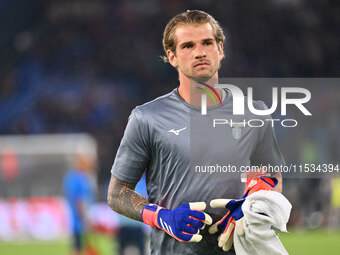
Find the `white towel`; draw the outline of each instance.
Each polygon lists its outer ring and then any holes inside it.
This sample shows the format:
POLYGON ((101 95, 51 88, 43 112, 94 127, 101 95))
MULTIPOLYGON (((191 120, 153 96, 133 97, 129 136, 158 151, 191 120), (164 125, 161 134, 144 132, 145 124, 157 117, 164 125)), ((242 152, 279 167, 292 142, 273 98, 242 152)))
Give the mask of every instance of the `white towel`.
POLYGON ((234 246, 237 255, 286 255, 288 254, 275 232, 271 227, 272 226, 282 231, 286 232, 286 225, 289 219, 292 206, 288 200, 280 193, 273 191, 258 191, 247 197, 242 206, 242 210, 244 214, 244 225, 245 235, 241 236, 237 235, 236 230, 234 234, 234 246), (264 214, 269 216, 262 215, 264 214))

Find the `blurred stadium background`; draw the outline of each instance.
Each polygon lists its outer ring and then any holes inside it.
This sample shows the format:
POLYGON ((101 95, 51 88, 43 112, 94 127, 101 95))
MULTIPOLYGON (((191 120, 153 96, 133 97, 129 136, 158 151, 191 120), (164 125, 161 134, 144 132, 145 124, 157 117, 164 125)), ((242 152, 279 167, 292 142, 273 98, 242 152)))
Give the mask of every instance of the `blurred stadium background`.
MULTIPOLYGON (((121 219, 105 205, 107 184, 110 177, 110 169, 130 112, 136 106, 168 92, 177 85, 177 73, 158 57, 163 54, 161 40, 164 26, 173 15, 188 9, 201 9, 210 13, 221 23, 227 38, 225 46, 226 58, 222 64, 219 77, 340 77, 340 3, 334 0, 276 0, 248 1, 242 0, 214 1, 193 0, 189 1, 144 0, 108 1, 4 0, 0 0, 0 206, 0 254, 70 254, 68 206, 62 195, 62 177, 72 166, 72 158, 79 152, 88 153, 96 158, 97 165, 93 179, 96 184, 96 202, 91 208, 91 222, 97 228, 91 238, 100 254, 116 254, 117 241, 116 237, 121 226, 121 219)), ((284 186, 284 193, 293 205, 289 228, 290 234, 280 234, 282 240, 290 254, 340 254, 340 179, 327 177, 318 179, 286 179, 284 186)), ((288 132, 280 128, 276 129, 279 144, 287 163, 339 163, 340 153, 340 138, 338 130, 340 125, 340 86, 313 86, 308 88, 312 93, 311 107, 313 116, 307 120, 298 115, 293 117, 305 124, 306 128, 288 132)), ((135 254, 132 249, 125 254, 135 254)))

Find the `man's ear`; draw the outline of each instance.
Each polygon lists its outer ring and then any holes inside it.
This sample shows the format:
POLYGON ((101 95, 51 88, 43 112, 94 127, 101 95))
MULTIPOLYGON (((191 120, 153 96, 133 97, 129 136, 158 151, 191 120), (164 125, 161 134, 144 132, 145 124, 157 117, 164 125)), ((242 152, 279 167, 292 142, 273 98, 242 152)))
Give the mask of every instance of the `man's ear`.
POLYGON ((177 68, 178 64, 177 62, 177 58, 175 52, 174 52, 171 50, 167 50, 167 54, 169 62, 174 68, 177 68))
POLYGON ((216 45, 218 46, 219 54, 220 55, 219 58, 220 61, 225 57, 223 49, 223 44, 224 43, 220 42, 216 45))

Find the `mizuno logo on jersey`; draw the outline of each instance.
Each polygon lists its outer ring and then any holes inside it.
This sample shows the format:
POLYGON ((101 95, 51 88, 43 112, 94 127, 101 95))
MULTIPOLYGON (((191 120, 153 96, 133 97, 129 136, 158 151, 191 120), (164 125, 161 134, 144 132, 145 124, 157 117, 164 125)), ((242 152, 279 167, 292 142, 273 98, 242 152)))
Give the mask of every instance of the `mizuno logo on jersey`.
POLYGON ((178 130, 173 130, 175 129, 168 130, 168 132, 173 133, 178 136, 180 132, 186 129, 186 127, 183 128, 178 130))

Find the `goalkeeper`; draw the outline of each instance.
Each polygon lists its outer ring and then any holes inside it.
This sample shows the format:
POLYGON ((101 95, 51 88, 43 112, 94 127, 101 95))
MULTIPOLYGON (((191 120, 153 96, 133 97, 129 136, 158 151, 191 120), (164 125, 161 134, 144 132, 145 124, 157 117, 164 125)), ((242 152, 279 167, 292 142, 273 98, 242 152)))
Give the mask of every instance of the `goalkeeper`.
MULTIPOLYGON (((246 136, 239 133, 236 139, 231 128, 226 126, 220 140, 224 141, 217 154, 214 150, 214 144, 202 143, 203 153, 193 153, 190 149, 190 114, 200 117, 201 95, 218 83, 218 72, 221 60, 224 58, 223 45, 225 37, 219 24, 212 16, 202 11, 193 10, 178 14, 167 23, 163 34, 164 60, 169 63, 177 70, 179 78, 179 86, 169 93, 134 109, 131 114, 111 171, 112 175, 108 193, 108 203, 113 210, 128 217, 145 223, 153 227, 150 235, 151 245, 151 254, 181 254, 235 254, 232 248, 226 253, 218 245, 217 238, 220 232, 209 234, 207 225, 220 220, 226 213, 225 209, 216 209, 209 206, 210 201, 216 198, 240 198, 244 188, 240 181, 236 181, 226 174, 222 176, 202 175, 198 176, 190 170, 191 160, 196 159, 220 160, 246 166, 264 164, 279 165, 285 163, 277 145, 274 130, 268 123, 259 128, 245 127, 246 136), (146 172, 147 191, 149 196, 148 200, 135 193, 134 189, 144 172, 146 172)), ((208 112, 224 115, 226 119, 233 119, 232 110, 232 95, 228 90, 214 89, 213 93, 221 103, 215 106, 212 98, 207 98, 208 112)), ((255 108, 262 109, 266 107, 262 102, 254 102, 255 108)), ((279 182, 275 189, 281 191, 281 178, 277 176, 279 182)), ((245 118, 252 117, 248 108, 245 112, 245 118)))

